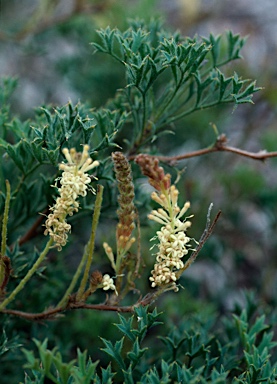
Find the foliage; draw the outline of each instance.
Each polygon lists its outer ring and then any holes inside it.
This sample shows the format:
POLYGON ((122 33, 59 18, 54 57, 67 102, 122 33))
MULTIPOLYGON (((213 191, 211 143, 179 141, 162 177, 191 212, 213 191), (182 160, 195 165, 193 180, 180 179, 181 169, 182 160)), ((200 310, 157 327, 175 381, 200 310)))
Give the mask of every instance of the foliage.
POLYGON ((225 103, 235 102, 237 104, 252 102, 252 95, 260 89, 255 86, 255 82, 241 79, 235 72, 233 76, 226 77, 219 68, 232 61, 240 58, 240 52, 245 40, 229 31, 224 37, 210 35, 207 39, 193 38, 183 38, 178 32, 172 35, 161 29, 160 22, 154 21, 147 27, 143 22, 132 22, 131 27, 123 33, 115 29, 107 29, 99 31, 100 43, 93 43, 96 50, 110 55, 125 67, 126 86, 118 95, 115 101, 117 108, 124 104, 124 111, 129 111, 132 115, 132 130, 131 153, 156 138, 173 122, 198 110, 225 103), (166 79, 167 83, 166 88, 162 82, 161 78, 166 79))
MULTIPOLYGON (((136 323, 133 316, 126 318, 118 313, 119 322, 115 325, 125 336, 114 342, 102 338, 104 346, 103 350, 115 364, 110 365, 105 369, 101 368, 101 374, 97 373, 98 360, 94 363, 87 356, 87 352, 77 351, 77 361, 73 360, 68 363, 63 363, 61 354, 55 349, 51 350, 47 349, 47 340, 42 343, 35 341, 40 357, 35 359, 33 351, 24 350, 25 355, 28 362, 24 367, 32 370, 32 375, 25 378, 25 383, 41 383, 46 376, 56 383, 102 383, 106 382, 143 383, 208 383, 244 383, 263 382, 272 383, 276 382, 277 375, 276 370, 277 366, 273 359, 273 351, 277 344, 272 339, 274 333, 270 331, 271 325, 267 324, 264 315, 257 315, 258 306, 254 299, 249 295, 246 309, 237 308, 238 314, 224 317, 218 322, 213 315, 204 321, 199 317, 194 317, 186 323, 187 319, 183 319, 183 324, 180 329, 175 327, 168 330, 167 336, 159 336, 165 347, 162 353, 156 353, 154 342, 148 348, 144 346, 144 340, 146 335, 152 327, 162 323, 157 319, 161 316, 156 311, 148 312, 147 308, 139 307, 135 309, 136 323), (248 310, 251 306, 254 313, 250 314, 248 310)), ((165 333, 162 326, 160 332, 165 333)))

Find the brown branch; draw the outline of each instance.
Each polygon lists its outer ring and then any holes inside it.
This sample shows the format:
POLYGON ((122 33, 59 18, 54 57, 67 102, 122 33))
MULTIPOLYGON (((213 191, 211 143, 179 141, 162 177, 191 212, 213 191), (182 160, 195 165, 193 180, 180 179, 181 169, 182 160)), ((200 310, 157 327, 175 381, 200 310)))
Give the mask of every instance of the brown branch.
MULTIPOLYGON (((134 305, 128 306, 124 306, 110 305, 105 303, 101 304, 87 304, 83 302, 78 302, 69 300, 69 301, 66 307, 49 308, 43 312, 37 313, 26 312, 17 310, 9 309, 4 309, 0 312, 11 315, 25 319, 31 321, 41 321, 45 320, 54 319, 62 314, 71 310, 82 309, 93 310, 106 311, 110 311, 124 313, 132 313, 136 307, 141 306, 147 306, 153 303, 165 290, 160 288, 151 293, 149 293, 142 298, 137 301, 134 305)), ((70 297, 73 298, 73 296, 70 297)))
POLYGON ((0 312, 11 315, 32 321, 39 321, 51 319, 56 318, 57 316, 70 310, 83 309, 105 311, 126 312, 133 312, 135 307, 139 305, 145 306, 149 304, 148 299, 145 303, 142 299, 141 301, 132 306, 124 306, 122 307, 113 305, 101 304, 88 304, 80 302, 70 303, 65 309, 64 307, 50 308, 40 313, 36 313, 26 312, 10 309, 5 309, 0 312))
MULTIPOLYGON (((227 137, 222 133, 217 139, 214 145, 210 147, 186 153, 181 155, 175 156, 152 156, 157 158, 161 161, 173 164, 179 161, 190 158, 204 155, 215 152, 229 152, 256 160, 264 161, 268 158, 277 157, 277 151, 269 152, 262 150, 258 152, 252 152, 246 151, 241 149, 226 145, 227 137)), ((133 155, 129 157, 129 160, 134 160, 138 155, 133 155)))
POLYGON ((0 312, 7 314, 22 318, 28 320, 30 320, 35 321, 48 319, 53 318, 60 313, 64 311, 62 308, 52 308, 40 313, 32 313, 26 312, 10 309, 4 309, 0 312))

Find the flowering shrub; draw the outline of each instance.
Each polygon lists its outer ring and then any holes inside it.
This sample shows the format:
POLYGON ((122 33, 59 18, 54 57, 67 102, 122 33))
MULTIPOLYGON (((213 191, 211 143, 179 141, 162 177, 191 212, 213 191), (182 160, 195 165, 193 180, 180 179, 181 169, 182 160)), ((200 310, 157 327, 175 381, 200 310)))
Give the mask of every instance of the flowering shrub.
MULTIPOLYGON (((147 312, 148 307, 167 291, 179 291, 181 275, 194 261, 210 236, 221 212, 212 216, 211 205, 206 214, 206 226, 198 242, 193 239, 194 227, 199 227, 197 214, 191 227, 190 216, 185 216, 190 207, 177 183, 171 181, 179 160, 218 151, 225 151, 260 160, 276 156, 275 152, 268 153, 264 151, 255 154, 228 146, 225 135, 218 135, 210 147, 174 156, 165 156, 159 152, 158 140, 174 128, 173 124, 196 111, 226 104, 252 103, 252 95, 259 90, 253 81, 245 80, 237 75, 227 76, 220 69, 239 58, 244 39, 229 32, 223 36, 204 38, 187 38, 167 32, 159 22, 153 21, 148 25, 135 20, 126 31, 108 28, 98 31, 99 41, 93 44, 96 51, 108 54, 124 67, 126 84, 104 108, 92 109, 82 103, 54 108, 44 107, 37 110, 33 122, 11 117, 7 96, 14 88, 14 79, 2 79, 0 148, 2 157, 0 182, 2 226, 0 265, 0 313, 5 321, 5 329, 12 324, 16 331, 22 319, 35 322, 51 319, 58 322, 78 309, 125 312, 136 314, 137 326, 133 326, 133 318, 121 317, 117 328, 126 335, 132 345, 127 355, 123 356, 123 339, 113 342, 104 337, 105 351, 120 366, 120 374, 115 380, 128 383, 181 382, 226 382, 227 379, 250 383, 261 381, 274 382, 276 365, 271 358, 271 350, 275 346, 272 333, 264 332, 268 327, 263 316, 252 319, 253 313, 240 312, 226 328, 227 341, 219 334, 216 340, 207 333, 185 329, 183 335, 172 334, 162 341, 173 350, 172 355, 159 362, 158 368, 145 367, 143 357, 146 351, 141 345, 149 328, 157 323, 157 311, 147 312), (226 350, 231 355, 240 348, 242 356, 236 355, 236 362, 223 356, 226 350), (241 338, 234 347, 231 333, 237 327, 241 338), (148 177, 148 192, 141 190, 141 177, 145 183, 148 177), (186 349, 180 353, 184 361, 178 360, 177 353, 183 343, 186 349), (150 225, 151 220, 160 226, 156 234, 150 225), (148 231, 155 243, 153 247, 147 240, 148 231), (147 241, 146 250, 141 247, 147 241)), ((111 382, 115 374, 110 365, 97 372, 96 364, 79 350, 77 362, 64 363, 56 348, 47 350, 47 341, 36 340, 40 361, 24 346, 28 372, 25 383, 41 383, 46 378, 56 383, 111 382)), ((17 339, 8 340, 4 328, 1 353, 18 349, 22 342, 17 339)), ((74 318, 74 328, 80 322, 74 318)), ((31 334, 36 335, 34 324, 31 334)))

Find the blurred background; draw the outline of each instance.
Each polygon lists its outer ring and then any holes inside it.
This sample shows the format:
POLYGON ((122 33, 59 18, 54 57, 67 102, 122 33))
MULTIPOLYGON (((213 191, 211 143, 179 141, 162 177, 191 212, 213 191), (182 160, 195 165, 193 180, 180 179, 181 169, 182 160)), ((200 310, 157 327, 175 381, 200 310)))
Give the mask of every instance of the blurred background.
MULTIPOLYGON (((226 106, 198 112, 175 124, 176 135, 159 139, 158 143, 161 154, 176 155, 211 145, 214 140, 214 132, 211 124, 215 124, 219 132, 227 135, 229 144, 242 149, 255 152, 262 149, 277 151, 276 107, 277 103, 277 23, 276 0, 266 0, 262 2, 247 0, 165 0, 159 1, 101 0, 21 0, 0 0, 0 76, 17 76, 19 84, 12 98, 12 112, 24 119, 32 118, 34 108, 44 104, 63 105, 70 100, 74 103, 80 101, 96 108, 105 104, 124 83, 122 68, 105 55, 93 55, 93 47, 89 44, 96 39, 95 30, 109 25, 123 30, 127 25, 127 18, 143 18, 162 17, 170 30, 179 29, 184 36, 218 34, 230 29, 234 32, 248 37, 243 52, 243 59, 224 69, 225 73, 232 74, 234 70, 244 77, 255 79, 262 90, 253 96, 255 105, 226 106)), ((191 203, 191 211, 195 216, 190 234, 198 239, 205 227, 207 211, 210 203, 214 203, 213 214, 220 210, 222 214, 213 234, 201 252, 197 261, 180 280, 185 289, 177 294, 164 295, 162 306, 174 313, 184 307, 184 311, 194 308, 197 300, 214 303, 224 310, 231 309, 236 301, 243 300, 242 289, 254 289, 258 296, 270 304, 277 303, 277 158, 262 162, 240 157, 230 153, 215 153, 181 162, 178 168, 187 170, 179 183, 179 189, 191 203)), ((98 327, 104 326, 97 315, 91 314, 98 327)), ((75 329, 76 334, 81 331, 79 322, 75 329)), ((142 244, 148 253, 149 243, 142 244)), ((83 327, 89 319, 83 318, 83 327)), ((154 260, 146 261, 150 266, 154 260)))

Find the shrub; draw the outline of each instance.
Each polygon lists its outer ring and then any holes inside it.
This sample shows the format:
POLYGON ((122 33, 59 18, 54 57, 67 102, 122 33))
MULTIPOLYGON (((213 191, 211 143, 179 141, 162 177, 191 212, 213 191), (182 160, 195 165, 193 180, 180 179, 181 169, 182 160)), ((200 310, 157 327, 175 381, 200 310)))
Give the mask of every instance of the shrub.
POLYGON ((180 173, 176 164, 181 160, 218 151, 227 151, 262 161, 277 154, 264 151, 255 154, 228 146, 225 135, 216 133, 213 146, 168 157, 159 148, 159 139, 174 132, 174 123, 197 111, 217 106, 251 103, 253 94, 259 90, 253 81, 243 79, 237 74, 225 75, 222 68, 238 58, 246 40, 230 32, 222 36, 184 38, 178 33, 171 34, 156 20, 148 24, 134 20, 125 31, 108 28, 98 31, 99 41, 93 44, 95 50, 110 56, 125 69, 125 84, 105 106, 94 109, 83 103, 52 107, 44 106, 36 110, 35 117, 30 121, 11 116, 8 100, 16 84, 14 79, 3 79, 1 86, 1 195, 2 231, 0 269, 1 310, 4 323, 2 343, 3 371, 8 379, 12 376, 23 378, 21 345, 27 361, 25 383, 42 383, 46 377, 54 383, 119 382, 133 383, 178 382, 190 383, 203 382, 221 383, 232 380, 239 383, 274 382, 276 365, 272 359, 273 335, 265 321, 265 317, 258 314, 258 307, 248 302, 247 310, 241 309, 233 318, 217 319, 210 314, 206 323, 196 318, 181 330, 170 330, 167 337, 161 336, 167 351, 163 356, 153 348, 149 355, 143 344, 147 331, 159 321, 157 311, 149 311, 148 307, 167 291, 179 291, 180 277, 196 258, 212 232, 220 214, 212 214, 212 203, 206 213, 206 226, 197 225, 197 216, 186 216, 190 203, 186 202, 172 176, 180 173), (103 351, 116 363, 117 367, 87 357, 87 352, 81 352, 87 340, 82 326, 81 339, 72 341, 67 333, 78 332, 78 317, 72 312, 84 310, 119 311, 118 329, 127 337, 117 340, 106 329, 103 351), (74 349, 78 345, 77 359, 65 364, 63 359, 71 356, 65 348, 74 349), (28 334, 34 337, 39 357, 31 350, 28 334), (193 238, 191 224, 203 232, 198 240, 193 238), (46 330, 35 322, 47 322, 51 319, 56 323, 46 330), (69 331, 58 337, 56 331, 63 326, 69 331), (150 220, 159 224, 153 231, 148 229, 150 220), (141 187, 146 176, 152 189, 141 187), (148 245, 148 231, 152 233, 153 246, 148 245), (136 318, 122 316, 122 312, 135 314, 136 318), (53 347, 48 349, 46 335, 53 347), (23 319, 35 324, 21 323, 23 319), (150 257, 152 248, 156 257, 150 257))

